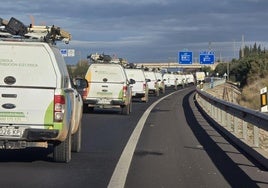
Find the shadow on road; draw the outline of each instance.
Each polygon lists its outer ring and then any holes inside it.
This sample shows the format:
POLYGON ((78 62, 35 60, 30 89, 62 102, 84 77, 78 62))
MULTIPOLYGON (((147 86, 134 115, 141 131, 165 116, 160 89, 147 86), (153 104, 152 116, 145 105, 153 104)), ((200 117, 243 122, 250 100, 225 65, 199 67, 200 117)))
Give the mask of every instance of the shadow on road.
MULTIPOLYGON (((218 143, 213 140, 212 137, 206 129, 205 131, 203 124, 205 123, 207 124, 216 131, 227 141, 225 144, 231 145, 229 139, 217 130, 216 126, 212 125, 212 123, 209 123, 209 119, 206 118, 200 109, 196 106, 194 98, 194 90, 184 97, 183 102, 184 113, 187 121, 193 133, 198 140, 202 148, 195 148, 198 149, 204 149, 212 161, 231 186, 232 187, 258 187, 257 182, 250 178, 239 166, 240 165, 232 160, 223 149, 219 147, 218 143)), ((235 148, 239 153, 245 155, 239 148, 235 148)), ((254 161, 250 161, 255 165, 258 166, 254 161)), ((261 182, 263 183, 268 185, 268 182, 261 182)), ((224 143, 219 143, 222 144, 224 143)))

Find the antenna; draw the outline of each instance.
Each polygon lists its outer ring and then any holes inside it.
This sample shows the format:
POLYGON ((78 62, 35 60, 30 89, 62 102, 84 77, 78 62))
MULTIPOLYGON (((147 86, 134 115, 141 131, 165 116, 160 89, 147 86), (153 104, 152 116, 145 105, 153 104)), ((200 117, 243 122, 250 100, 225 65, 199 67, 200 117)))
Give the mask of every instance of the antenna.
POLYGON ((34 26, 34 18, 31 14, 30 16, 31 22, 31 26, 34 26))

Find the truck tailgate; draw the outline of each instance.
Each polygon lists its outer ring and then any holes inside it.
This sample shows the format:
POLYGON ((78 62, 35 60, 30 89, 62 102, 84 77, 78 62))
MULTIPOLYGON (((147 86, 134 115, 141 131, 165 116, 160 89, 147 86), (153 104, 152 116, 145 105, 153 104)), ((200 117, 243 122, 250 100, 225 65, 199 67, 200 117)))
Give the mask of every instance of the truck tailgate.
POLYGON ((53 109, 54 89, 42 88, 16 88, 6 87, 0 86, 0 125, 7 124, 15 124, 24 125, 22 124, 36 125, 53 124, 53 109))

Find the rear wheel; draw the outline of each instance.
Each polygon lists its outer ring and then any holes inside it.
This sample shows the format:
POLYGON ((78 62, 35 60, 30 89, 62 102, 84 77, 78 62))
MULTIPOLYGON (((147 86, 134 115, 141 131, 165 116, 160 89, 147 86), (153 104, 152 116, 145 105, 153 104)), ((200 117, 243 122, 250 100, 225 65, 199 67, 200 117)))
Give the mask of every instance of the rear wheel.
POLYGON ((72 145, 71 147, 71 151, 74 152, 79 152, 81 149, 81 123, 80 123, 78 128, 76 132, 76 133, 73 134, 71 140, 72 145))
POLYGON ((121 107, 121 111, 123 115, 129 115, 130 113, 130 104, 128 104, 126 105, 121 107))
POLYGON ((53 155, 53 160, 56 162, 61 162, 66 163, 70 162, 71 158, 71 136, 68 132, 68 135, 64 141, 60 142, 58 142, 54 143, 53 150, 54 148, 53 155))
POLYGON ((130 104, 128 105, 130 105, 129 109, 129 113, 133 112, 132 111, 132 102, 130 102, 130 104))
POLYGON ((157 96, 157 98, 160 94, 159 90, 156 90, 155 92, 155 96, 157 96))
POLYGON ((165 85, 162 89, 162 94, 165 94, 165 85))
POLYGON ((148 94, 145 94, 145 96, 141 98, 141 101, 147 103, 149 99, 149 98, 148 94))
POLYGON ((90 106, 89 108, 88 104, 83 104, 83 113, 87 113, 92 112, 94 111, 94 107, 90 106))

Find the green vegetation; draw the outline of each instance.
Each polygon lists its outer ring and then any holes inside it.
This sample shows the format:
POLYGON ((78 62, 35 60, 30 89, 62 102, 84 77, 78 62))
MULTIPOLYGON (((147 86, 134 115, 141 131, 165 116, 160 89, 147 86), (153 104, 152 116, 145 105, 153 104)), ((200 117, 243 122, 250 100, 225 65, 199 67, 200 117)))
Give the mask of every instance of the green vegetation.
MULTIPOLYGON (((259 110, 260 106, 260 89, 268 85, 268 53, 265 49, 261 49, 260 44, 258 47, 256 43, 251 47, 245 46, 245 48, 240 50, 240 56, 238 60, 232 60, 229 64, 229 79, 233 82, 240 83, 240 87, 242 88, 242 94, 238 101, 240 105, 257 110, 259 110)), ((214 72, 222 75, 227 72, 228 63, 221 63, 215 68, 214 72)))
POLYGON ((73 66, 71 65, 67 65, 68 71, 72 78, 76 78, 79 77, 84 78, 89 66, 88 60, 80 60, 77 65, 73 66))

